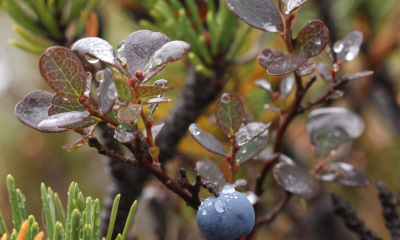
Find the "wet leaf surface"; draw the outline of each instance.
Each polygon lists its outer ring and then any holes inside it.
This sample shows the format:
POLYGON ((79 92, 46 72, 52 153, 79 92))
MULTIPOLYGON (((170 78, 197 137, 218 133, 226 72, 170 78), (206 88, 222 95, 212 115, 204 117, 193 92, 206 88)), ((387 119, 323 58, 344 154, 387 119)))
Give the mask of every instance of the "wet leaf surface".
POLYGON ((138 104, 130 104, 127 106, 123 106, 119 109, 118 114, 118 118, 123 121, 126 122, 133 122, 137 119, 140 114, 140 113, 142 110, 142 106, 138 104))
POLYGON ((335 107, 331 107, 329 108, 323 108, 314 110, 308 115, 306 127, 311 142, 314 146, 316 155, 323 158, 329 155, 331 151, 336 149, 344 143, 360 136, 364 129, 364 123, 361 117, 345 108, 335 107))
POLYGON ((314 177, 309 174, 307 170, 301 167, 295 165, 291 165, 284 163, 278 163, 274 168, 273 173, 274 171, 274 176, 277 181, 282 188, 291 193, 300 197, 307 199, 311 199, 317 196, 320 192, 320 186, 318 182, 314 177))
POLYGON ((67 127, 72 126, 81 122, 90 117, 90 113, 86 111, 81 112, 75 111, 71 112, 69 112, 61 113, 50 116, 46 119, 41 121, 38 125, 40 127, 45 127, 49 128, 54 127, 67 127))
POLYGON ((115 81, 114 81, 112 73, 110 69, 106 69, 99 71, 96 75, 96 79, 100 82, 97 90, 97 94, 100 108, 100 112, 104 114, 109 113, 112 109, 114 105, 115 101, 117 97, 117 90, 115 81))
POLYGON ((76 140, 72 142, 61 147, 62 150, 68 150, 68 152, 71 152, 76 150, 82 147, 83 146, 88 145, 88 138, 93 135, 93 133, 97 126, 97 123, 96 125, 92 125, 92 126, 88 128, 88 130, 87 134, 76 140))
POLYGON ((132 125, 124 122, 120 122, 122 123, 115 129, 114 136, 114 138, 118 140, 118 141, 122 143, 126 143, 130 142, 134 140, 138 133, 138 128, 136 124, 132 125))
POLYGON ((248 24, 258 29, 269 32, 278 32, 283 30, 283 23, 278 9, 274 3, 270 0, 226 0, 227 5, 229 10, 236 14, 239 18, 248 24))
MULTIPOLYGON (((125 42, 125 55, 127 63, 128 70, 131 76, 135 76, 137 70, 144 72, 145 67, 149 62, 156 51, 160 49, 163 45, 171 41, 167 36, 163 34, 158 32, 154 32, 147 30, 140 30, 136 31, 129 35, 125 42)), ((147 81, 149 79, 164 67, 161 67, 156 70, 152 72, 146 76, 147 81)))
POLYGON ((337 59, 341 61, 342 61, 342 63, 353 60, 359 53, 363 40, 363 35, 361 32, 357 31, 353 31, 348 34, 344 39, 339 41, 335 43, 334 50, 337 54, 337 59))
POLYGON ((306 57, 302 54, 289 54, 291 55, 283 56, 281 57, 272 62, 267 70, 268 74, 273 75, 281 75, 289 73, 294 71, 305 65, 307 61, 307 57, 306 57))
POLYGON ((141 86, 137 88, 136 96, 134 96, 138 99, 143 99, 151 97, 154 97, 167 92, 173 90, 173 88, 165 87, 147 86, 141 86))
POLYGON ((218 125, 223 132, 229 135, 234 133, 238 130, 242 123, 244 118, 244 107, 242 102, 238 96, 234 94, 225 93, 221 97, 216 103, 215 114, 216 120, 218 125))
POLYGON ((222 156, 226 156, 226 150, 224 146, 213 136, 209 133, 201 129, 199 125, 198 124, 192 123, 189 127, 189 131, 192 137, 203 147, 207 150, 213 153, 218 154, 222 156))
POLYGON ((375 73, 372 71, 361 71, 363 72, 359 72, 354 74, 348 75, 346 75, 342 78, 345 78, 349 80, 350 81, 356 80, 362 78, 370 76, 371 76, 375 73))
POLYGON ((271 63, 280 58, 284 56, 284 54, 274 49, 273 49, 267 48, 269 49, 265 49, 259 54, 257 59, 259 64, 265 68, 267 69, 270 67, 271 63))
POLYGON ((167 98, 163 97, 157 97, 159 98, 154 98, 147 100, 143 102, 142 101, 142 105, 151 104, 155 104, 164 103, 171 102, 171 100, 167 98))
POLYGON ((115 53, 113 48, 111 44, 104 40, 100 38, 94 37, 88 37, 79 40, 72 45, 71 50, 74 50, 93 58, 95 59, 87 59, 91 63, 95 63, 100 60, 105 63, 115 67, 124 73, 124 70, 116 59, 115 53))
MULTIPOLYGON (((180 59, 191 49, 191 45, 189 43, 182 41, 172 41, 165 44, 153 54, 145 66, 143 72, 146 77, 147 75, 152 76, 156 73, 160 71, 166 64, 170 62, 174 62, 180 59)), ((149 78, 147 76, 143 82, 147 81, 149 78)))
POLYGON ((358 170, 351 165, 343 162, 339 162, 335 163, 326 163, 326 170, 319 173, 320 178, 325 181, 332 181, 336 182, 345 186, 354 187, 366 187, 370 186, 370 182, 367 176, 362 172, 358 170))
POLYGON ((266 148, 269 140, 269 135, 267 130, 265 133, 242 146, 236 155, 236 157, 235 161, 239 163, 240 164, 242 164, 250 160, 258 155, 262 150, 266 148))
POLYGON ((226 180, 223 174, 217 165, 210 161, 200 161, 196 162, 196 169, 197 171, 205 180, 210 181, 217 185, 218 188, 222 188, 225 184, 226 180))
POLYGON ((115 82, 117 91, 117 97, 120 102, 127 103, 132 101, 133 99, 133 97, 132 92, 130 87, 124 80, 119 78, 115 78, 115 82))
MULTIPOLYGON (((148 119, 151 120, 153 119, 155 111, 158 109, 158 104, 150 104, 148 107, 148 119)), ((160 80, 156 80, 153 84, 154 87, 159 87, 163 88, 167 86, 168 82, 167 80, 163 79, 158 79, 160 80)), ((164 94, 161 94, 157 96, 160 98, 164 94)))
POLYGON ((333 83, 333 79, 330 68, 325 63, 321 62, 319 62, 317 66, 317 70, 318 72, 321 76, 324 81, 328 84, 332 84, 333 83))
POLYGON ((300 76, 307 76, 312 74, 316 69, 316 65, 313 63, 306 63, 305 65, 301 67, 297 70, 296 69, 296 74, 300 76))
POLYGON ((238 145, 238 146, 242 146, 252 140, 261 135, 267 135, 268 133, 266 132, 270 126, 272 122, 265 124, 261 122, 253 122, 246 125, 239 129, 239 130, 236 134, 236 141, 238 145))
POLYGON ((86 85, 85 89, 84 94, 86 98, 91 99, 92 82, 92 74, 90 72, 86 72, 86 85))
POLYGON ((319 55, 326 47, 330 39, 330 35, 327 27, 323 22, 318 20, 314 20, 309 22, 299 33, 294 42, 294 47, 296 52, 304 55, 309 58, 319 55))
POLYGON ((67 130, 63 128, 51 128, 39 127, 38 124, 43 120, 48 118, 48 113, 53 95, 45 91, 35 91, 28 94, 16 105, 14 113, 19 120, 26 125, 39 131, 46 133, 50 133, 63 132, 67 130))
MULTIPOLYGON (((66 100, 57 94, 55 94, 52 99, 51 101, 51 105, 48 111, 48 115, 50 116, 62 113, 77 111, 75 112, 81 112, 85 111, 85 109, 79 102, 66 100)), ((94 124, 98 122, 99 121, 94 118, 90 117, 81 122, 68 126, 67 127, 67 128, 74 129, 78 129, 85 128, 94 124)))
POLYGON ((290 94, 294 88, 295 82, 295 76, 292 74, 287 76, 281 81, 280 86, 280 98, 282 99, 286 99, 290 94))
MULTIPOLYGON (((152 126, 151 130, 154 141, 155 140, 164 127, 165 125, 165 123, 160 123, 162 124, 154 125, 152 126)), ((147 137, 147 134, 145 130, 143 132, 144 137, 147 137)))
POLYGON ((259 79, 254 82, 255 84, 256 85, 262 89, 272 94, 274 94, 274 90, 273 92, 271 84, 267 81, 268 80, 263 79, 259 79))
POLYGON ((280 0, 282 3, 282 9, 285 14, 289 14, 293 11, 297 9, 306 3, 309 0, 280 0))
POLYGON ((67 48, 61 47, 52 47, 47 49, 45 53, 41 56, 39 64, 40 71, 43 78, 53 90, 61 96, 72 100, 77 99, 82 95, 83 97, 86 86, 86 74, 82 65, 77 55, 73 52, 67 48))

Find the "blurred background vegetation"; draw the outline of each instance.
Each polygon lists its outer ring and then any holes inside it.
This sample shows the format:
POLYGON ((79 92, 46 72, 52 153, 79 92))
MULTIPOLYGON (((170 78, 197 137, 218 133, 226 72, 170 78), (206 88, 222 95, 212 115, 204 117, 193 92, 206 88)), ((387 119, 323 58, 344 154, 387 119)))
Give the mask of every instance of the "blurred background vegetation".
MULTIPOLYGON (((347 85, 344 97, 328 104, 335 106, 343 106, 354 110, 362 116, 366 124, 365 132, 358 140, 344 147, 333 157, 347 161, 366 173, 374 181, 382 180, 394 191, 400 190, 400 70, 400 19, 400 2, 396 0, 379 1, 369 0, 311 0, 296 14, 294 37, 309 20, 319 19, 325 21, 334 37, 338 40, 354 29, 364 33, 365 39, 362 53, 353 61, 345 65, 343 72, 350 73, 368 69, 387 73, 384 84, 379 84, 377 77, 365 78, 347 85), (333 23, 326 22, 328 12, 333 23), (394 93, 392 97, 387 91, 394 93), (327 3, 330 7, 325 9, 327 3)), ((12 174, 17 184, 26 195, 28 212, 38 217, 42 215, 39 187, 42 181, 57 192, 65 204, 67 189, 72 181, 78 182, 83 192, 93 198, 104 199, 110 179, 102 157, 93 149, 84 147, 72 152, 62 151, 60 147, 78 138, 76 133, 70 132, 55 134, 44 134, 27 127, 17 120, 13 113, 15 104, 29 92, 40 89, 52 92, 40 76, 38 65, 39 56, 21 50, 8 44, 8 39, 20 39, 12 29, 14 22, 5 11, 0 10, 0 125, 0 208, 10 228, 11 217, 5 179, 8 174, 12 174)), ((277 90, 281 77, 269 77, 263 67, 257 65, 255 54, 250 61, 230 68, 230 78, 223 92, 235 92, 240 95, 247 109, 247 118, 265 122, 272 121, 276 127, 279 116, 262 107, 272 99, 252 83, 259 78, 267 78, 277 90)), ((101 20, 102 37, 115 46, 132 32, 144 28, 137 22, 143 15, 131 13, 136 7, 146 9, 154 1, 125 0, 113 1, 100 0, 95 8, 101 20)), ((171 200, 163 208, 169 218, 166 239, 202 239, 196 225, 195 212, 185 207, 183 201, 174 201, 178 198, 155 181, 150 181, 146 186, 148 196, 155 190, 157 194, 157 201, 171 200)), ((347 199, 369 226, 382 236, 388 238, 389 234, 384 225, 375 187, 363 189, 354 189, 331 183, 322 183, 325 191, 320 198, 328 198, 328 193, 333 191, 347 199)), ((287 211, 280 215, 273 224, 264 227, 258 234, 258 239, 299 239, 294 224, 301 225, 298 221, 316 212, 331 212, 329 200, 322 204, 317 200, 306 202, 294 197, 287 211)), ((228 173, 228 167, 223 158, 210 154, 203 149, 187 134, 177 149, 179 153, 166 166, 168 174, 176 178, 179 167, 184 166, 189 172, 189 177, 193 177, 195 162, 199 160, 212 160, 228 173)), ((285 153, 304 165, 311 166, 316 162, 305 127, 305 114, 294 119, 285 136, 285 153)), ((155 119, 160 121, 170 111, 183 85, 188 69, 188 60, 167 65, 157 78, 170 80, 168 85, 176 89, 166 95, 174 101, 164 105, 157 111, 155 119)), ((284 49, 284 42, 276 35, 251 29, 239 56, 252 51, 254 46, 260 45, 259 51, 268 46, 280 50, 284 49)), ((203 129, 210 132, 228 147, 228 140, 217 128, 213 114, 214 106, 210 105, 198 120, 203 129)), ((136 221, 134 231, 144 239, 156 239, 149 224, 156 215, 142 213, 140 221, 136 221)), ((264 213, 279 199, 272 176, 268 176, 267 191, 262 204, 264 213)), ((240 178, 248 176, 247 180, 253 183, 256 170, 262 160, 260 156, 251 162, 246 163, 239 173, 240 178)), ((324 91, 325 85, 318 75, 318 80, 305 99, 312 99, 324 91)), ((242 30, 246 28, 242 22, 238 22, 238 28, 242 30)), ((323 231, 322 222, 319 230, 323 231)), ((208 194, 203 192, 203 198, 208 194)))

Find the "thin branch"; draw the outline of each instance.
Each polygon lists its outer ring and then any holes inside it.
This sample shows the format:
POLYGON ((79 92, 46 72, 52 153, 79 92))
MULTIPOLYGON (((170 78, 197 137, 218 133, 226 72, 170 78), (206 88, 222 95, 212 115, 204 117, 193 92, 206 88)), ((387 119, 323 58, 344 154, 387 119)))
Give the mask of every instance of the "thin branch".
POLYGON ((275 218, 285 207, 289 201, 292 195, 292 194, 286 191, 284 191, 284 195, 282 199, 280 201, 265 217, 257 219, 255 224, 258 225, 260 224, 272 222, 275 218))
POLYGON ((230 168, 230 172, 229 183, 233 183, 235 179, 238 168, 238 167, 235 160, 236 159, 236 155, 240 148, 237 144, 236 138, 235 134, 234 134, 230 136, 230 153, 227 159, 229 163, 230 168))

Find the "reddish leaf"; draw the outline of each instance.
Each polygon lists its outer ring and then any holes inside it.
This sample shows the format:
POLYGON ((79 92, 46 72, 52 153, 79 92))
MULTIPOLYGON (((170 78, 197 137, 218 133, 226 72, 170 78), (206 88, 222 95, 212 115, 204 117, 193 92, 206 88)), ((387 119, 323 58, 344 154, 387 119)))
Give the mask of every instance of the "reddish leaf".
POLYGON ((202 130, 198 124, 192 123, 189 127, 189 131, 192 137, 203 147, 207 150, 213 153, 218 154, 222 156, 226 156, 226 150, 224 146, 213 136, 209 133, 202 130))
POLYGON ((37 130, 45 133, 62 132, 66 131, 68 129, 60 128, 49 128, 39 127, 38 124, 43 120, 48 118, 48 113, 53 95, 50 93, 43 91, 35 91, 26 95, 15 107, 15 114, 18 119, 23 123, 28 126, 37 130))
POLYGON ((78 123, 83 121, 89 117, 90 117, 90 113, 86 111, 82 112, 72 111, 74 112, 68 112, 57 114, 50 116, 46 119, 42 120, 38 125, 40 127, 45 127, 49 128, 54 127, 67 127, 78 123))
POLYGON ((304 55, 309 58, 316 56, 322 52, 326 47, 329 42, 330 36, 328 29, 323 22, 318 20, 314 20, 309 22, 300 32, 296 38, 294 42, 294 47, 296 52, 304 55))
POLYGON ((114 81, 112 73, 110 69, 106 69, 99 71, 96 75, 96 79, 100 82, 99 86, 97 90, 98 99, 101 113, 106 114, 104 113, 109 113, 112 109, 114 105, 115 101, 117 97, 117 91, 115 81, 114 81))
POLYGON ((242 102, 238 96, 234 94, 225 93, 216 103, 215 114, 217 123, 221 130, 228 135, 233 134, 238 130, 241 125, 243 121, 244 115, 244 107, 242 102))
POLYGON ((257 60, 260 65, 267 69, 270 67, 271 63, 280 58, 284 56, 284 54, 274 49, 264 49, 258 56, 257 60))
POLYGON ((67 48, 61 47, 52 47, 47 49, 45 53, 41 57, 39 65, 41 74, 50 87, 61 96, 72 100, 77 99, 81 96, 83 96, 86 86, 86 75, 83 67, 77 55, 72 51, 67 48))
POLYGON ((123 106, 119 109, 118 113, 118 117, 121 121, 128 122, 134 122, 138 117, 139 116, 142 109, 142 106, 138 104, 130 104, 127 106, 123 106))
POLYGON ((307 170, 301 167, 284 163, 278 163, 274 168, 274 176, 277 181, 282 188, 291 193, 300 197, 307 199, 311 199, 317 196, 320 192, 320 186, 317 180, 309 174, 307 170))
POLYGON ((277 32, 283 30, 283 23, 278 9, 274 3, 270 0, 226 0, 229 9, 234 13, 242 20, 248 24, 256 28, 269 32, 277 32))
POLYGON ((306 63, 305 65, 297 70, 296 69, 296 74, 300 76, 307 76, 313 73, 316 69, 316 65, 313 63, 306 63))
POLYGON ((124 72, 124 70, 116 59, 115 53, 113 48, 111 44, 104 40, 100 38, 94 37, 87 37, 80 40, 76 42, 71 46, 71 50, 74 50, 91 57, 95 58, 95 60, 88 59, 89 62, 94 63, 99 60, 105 63, 115 67, 121 71, 119 72, 124 72))
POLYGON ((139 131, 138 130, 137 124, 132 125, 124 122, 121 122, 121 123, 115 130, 114 138, 118 140, 119 142, 123 143, 127 143, 133 141, 137 135, 139 131))
POLYGON ((305 4, 308 0, 280 0, 282 3, 282 10, 286 13, 284 14, 289 14, 300 7, 305 4))
POLYGON ((206 180, 212 182, 218 186, 218 188, 222 188, 225 184, 226 180, 223 174, 216 164, 210 161, 200 161, 196 162, 196 169, 199 174, 206 180))
POLYGON ((326 168, 325 171, 319 173, 321 179, 325 181, 333 181, 349 187, 366 187, 370 186, 370 182, 367 176, 362 172, 356 169, 352 165, 342 162, 336 163, 330 163, 326 164, 326 168))
MULTIPOLYGON (((131 75, 135 76, 137 70, 144 72, 145 67, 149 62, 156 51, 160 49, 163 45, 171 41, 167 36, 163 34, 158 32, 154 32, 146 30, 139 30, 141 31, 136 31, 129 35, 125 42, 125 55, 127 63, 128 70, 131 75)), ((149 79, 164 67, 160 67, 157 71, 152 72, 146 76, 146 79, 149 79)))
POLYGON ((283 75, 294 71, 305 65, 307 62, 307 57, 302 54, 289 54, 291 55, 283 56, 281 57, 272 62, 267 70, 268 74, 273 75, 283 75))
POLYGON ((144 82, 150 79, 147 75, 152 76, 156 73, 160 71, 166 64, 170 62, 174 62, 180 59, 191 49, 191 45, 189 43, 182 41, 172 41, 165 44, 153 54, 145 66, 143 72, 144 76, 146 76, 144 82))
MULTIPOLYGON (((48 111, 48 115, 50 116, 62 113, 77 111, 75 112, 81 112, 85 111, 85 109, 79 102, 66 100, 57 94, 55 94, 52 99, 51 101, 51 105, 48 111)), ((85 128, 97 123, 98 121, 97 119, 90 117, 83 121, 66 127, 66 128, 73 129, 78 129, 85 128)))

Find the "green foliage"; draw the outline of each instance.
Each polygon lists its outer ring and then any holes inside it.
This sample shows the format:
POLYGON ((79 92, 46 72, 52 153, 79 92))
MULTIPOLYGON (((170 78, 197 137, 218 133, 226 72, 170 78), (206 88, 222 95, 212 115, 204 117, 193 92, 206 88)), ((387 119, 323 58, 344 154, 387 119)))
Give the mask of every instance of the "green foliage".
POLYGON ((7 0, 1 0, 0 7, 4 9, 14 20, 18 25, 13 28, 24 41, 22 42, 14 40, 10 40, 10 44, 30 52, 38 54, 42 53, 45 49, 54 44, 54 42, 61 44, 68 38, 72 39, 80 36, 84 30, 85 24, 97 4, 98 0, 82 0, 78 1, 72 0, 47 0, 27 0, 23 1, 7 0), (75 31, 69 37, 64 30, 73 26, 75 31))
MULTIPOLYGON (((99 239, 99 227, 101 222, 100 217, 100 205, 98 199, 94 200, 90 197, 84 198, 82 192, 79 191, 78 184, 74 183, 71 184, 68 193, 67 215, 65 215, 64 209, 57 193, 53 193, 53 191, 42 183, 41 187, 41 191, 43 211, 43 215, 48 239, 53 240, 60 240, 81 239, 90 240, 99 239)), ((11 207, 13 217, 14 229, 10 236, 0 211, 0 236, 6 234, 12 238, 9 239, 17 239, 22 234, 26 234, 26 240, 34 240, 40 234, 38 224, 31 214, 28 218, 25 208, 25 200, 23 195, 19 189, 17 189, 13 178, 9 175, 7 178, 7 185, 9 192, 11 207)), ((123 235, 120 234, 116 239, 126 239, 129 230, 133 221, 133 216, 136 208, 137 202, 135 201, 132 206, 127 219, 123 235)), ((113 212, 109 227, 109 232, 107 235, 107 240, 111 240, 111 234, 113 230, 119 202, 120 194, 115 199, 113 206, 113 212)))

